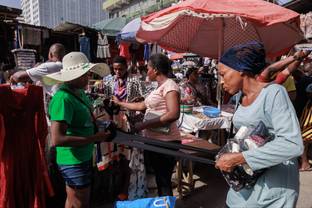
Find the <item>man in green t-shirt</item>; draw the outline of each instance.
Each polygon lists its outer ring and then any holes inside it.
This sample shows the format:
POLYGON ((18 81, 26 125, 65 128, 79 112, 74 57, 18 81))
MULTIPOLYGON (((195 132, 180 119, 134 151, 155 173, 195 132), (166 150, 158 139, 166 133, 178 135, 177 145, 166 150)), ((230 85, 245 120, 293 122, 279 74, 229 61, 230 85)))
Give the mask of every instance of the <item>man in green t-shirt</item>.
MULTIPOLYGON (((80 52, 72 52, 63 57, 63 69, 59 72, 45 76, 43 80, 46 84, 63 83, 50 102, 49 113, 51 122, 51 134, 52 142, 56 147, 56 161, 60 171, 66 184, 66 188, 67 198, 65 207, 89 207, 91 177, 92 163, 91 165, 94 142, 106 141, 110 136, 110 131, 95 132, 95 126, 91 109, 91 104, 83 90, 88 85, 88 73, 90 70, 97 73, 97 70, 105 70, 101 64, 90 64, 85 55, 80 52)), ((99 72, 103 75, 103 71, 99 72)))

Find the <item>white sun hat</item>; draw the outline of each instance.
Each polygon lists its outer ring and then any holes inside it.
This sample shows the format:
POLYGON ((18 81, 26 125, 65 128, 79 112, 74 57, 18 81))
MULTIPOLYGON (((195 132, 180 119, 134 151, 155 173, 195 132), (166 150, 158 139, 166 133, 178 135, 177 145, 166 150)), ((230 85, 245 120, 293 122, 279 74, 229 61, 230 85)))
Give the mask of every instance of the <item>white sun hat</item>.
POLYGON ((104 63, 100 63, 96 64, 90 63, 87 57, 81 52, 71 52, 64 56, 64 57, 62 61, 63 67, 59 72, 54 73, 47 75, 43 77, 43 82, 47 85, 52 85, 56 84, 70 81, 76 79, 80 77, 89 71, 93 72, 97 74, 102 77, 106 76, 106 75, 110 74, 110 70, 108 65, 104 63))

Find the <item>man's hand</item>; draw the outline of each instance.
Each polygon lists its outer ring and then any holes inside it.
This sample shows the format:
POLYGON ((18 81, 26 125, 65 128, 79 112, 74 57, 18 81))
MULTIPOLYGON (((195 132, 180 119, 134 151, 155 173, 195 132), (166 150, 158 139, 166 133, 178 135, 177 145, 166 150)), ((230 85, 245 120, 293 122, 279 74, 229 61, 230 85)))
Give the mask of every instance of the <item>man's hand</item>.
POLYGON ((297 51, 294 55, 295 60, 299 61, 303 61, 307 56, 310 56, 308 55, 312 52, 311 51, 307 51, 299 50, 301 51, 297 51))
POLYGON ((119 105, 120 101, 121 102, 117 97, 113 95, 111 101, 112 101, 117 105, 119 105))
POLYGON ((95 142, 107 142, 105 141, 109 140, 110 136, 111 136, 111 132, 106 130, 107 131, 100 131, 95 134, 95 142))
POLYGON ((30 77, 29 76, 26 71, 17 71, 19 72, 15 72, 10 78, 10 83, 15 84, 19 82, 24 82, 31 81, 30 77))
POLYGON ((17 82, 17 81, 13 75, 11 75, 9 81, 11 84, 16 84, 17 82))

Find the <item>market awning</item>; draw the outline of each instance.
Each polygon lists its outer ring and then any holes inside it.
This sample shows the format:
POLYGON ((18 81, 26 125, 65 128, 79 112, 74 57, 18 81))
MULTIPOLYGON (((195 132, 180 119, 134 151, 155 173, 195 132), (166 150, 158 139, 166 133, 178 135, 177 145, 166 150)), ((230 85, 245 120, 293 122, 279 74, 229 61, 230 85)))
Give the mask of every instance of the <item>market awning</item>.
POLYGON ((95 29, 103 32, 108 35, 112 36, 116 36, 122 29, 126 24, 127 22, 127 18, 123 17, 116 17, 118 18, 111 19, 107 19, 97 23, 92 26, 95 29))

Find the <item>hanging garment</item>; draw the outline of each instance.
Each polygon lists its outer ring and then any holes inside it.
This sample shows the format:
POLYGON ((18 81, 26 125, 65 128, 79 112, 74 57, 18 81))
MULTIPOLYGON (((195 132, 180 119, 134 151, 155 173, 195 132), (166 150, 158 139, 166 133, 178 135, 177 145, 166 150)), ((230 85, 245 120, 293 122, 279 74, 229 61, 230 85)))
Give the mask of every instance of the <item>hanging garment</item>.
POLYGON ((97 49, 97 58, 110 58, 111 56, 109 48, 108 39, 107 41, 107 37, 105 34, 102 39, 102 36, 99 32, 98 34, 97 49))
POLYGON ((306 14, 301 14, 300 17, 300 26, 303 33, 306 39, 312 38, 312 12, 310 12, 306 14))
POLYGON ((14 34, 15 32, 15 37, 14 42, 13 49, 22 48, 21 45, 20 41, 21 43, 20 33, 20 28, 19 27, 15 30, 14 34))
POLYGON ((36 28, 27 27, 23 27, 22 30, 22 45, 27 45, 40 46, 41 44, 41 30, 36 28))
POLYGON ((50 33, 48 29, 42 29, 42 36, 43 40, 51 38, 50 37, 50 33))
POLYGON ((149 60, 151 52, 151 44, 145 44, 144 47, 144 60, 147 61, 149 60))
POLYGON ((163 52, 161 47, 159 45, 155 44, 153 44, 151 51, 151 55, 158 54, 158 53, 162 53, 163 52))
POLYGON ((81 36, 80 38, 79 36, 80 50, 80 51, 86 55, 89 61, 91 61, 90 48, 90 40, 89 38, 85 36, 81 36))
POLYGON ((53 192, 51 184, 48 176, 48 172, 44 152, 45 144, 47 133, 47 124, 44 109, 42 88, 34 85, 29 85, 25 88, 12 90, 9 85, 0 85, 0 207, 19 208, 44 208, 46 203, 45 199, 46 195, 52 196, 53 192))
POLYGON ((124 57, 128 60, 130 60, 131 56, 130 58, 129 48, 129 44, 127 43, 120 43, 119 48, 120 52, 119 55, 124 57))
POLYGON ((131 200, 143 198, 147 196, 148 192, 147 184, 145 167, 144 162, 144 157, 143 150, 138 149, 133 147, 132 151, 129 166, 131 170, 130 180, 130 184, 128 190, 128 199, 131 200))
POLYGON ((21 70, 26 70, 32 68, 36 63, 35 55, 36 51, 32 49, 13 49, 11 52, 13 53, 16 66, 16 69, 21 70))

